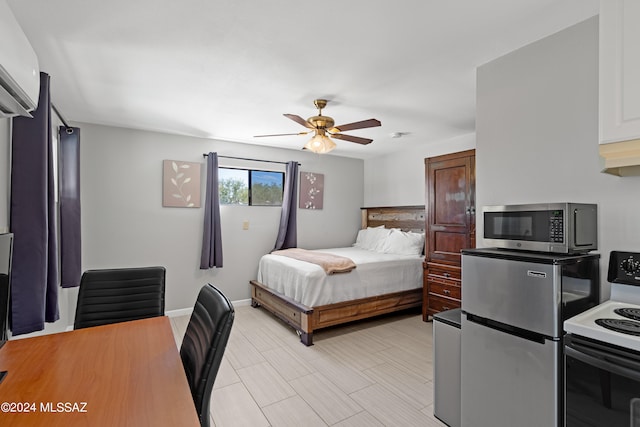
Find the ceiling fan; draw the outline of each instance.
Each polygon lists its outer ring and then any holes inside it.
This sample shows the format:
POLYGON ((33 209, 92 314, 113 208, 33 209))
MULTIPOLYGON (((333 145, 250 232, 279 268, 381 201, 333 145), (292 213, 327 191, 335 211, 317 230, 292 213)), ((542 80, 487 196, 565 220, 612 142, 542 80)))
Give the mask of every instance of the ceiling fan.
POLYGON ((318 115, 310 117, 306 120, 299 116, 294 114, 285 114, 283 115, 310 130, 304 132, 285 134, 257 135, 254 137, 268 137, 298 135, 305 135, 312 132, 315 134, 303 148, 318 153, 326 153, 334 149, 336 145, 329 137, 365 145, 371 143, 372 139, 346 135, 341 132, 359 129, 381 126, 381 122, 376 119, 370 119, 337 126, 334 126, 334 119, 328 116, 322 116, 322 110, 326 105, 328 101, 324 99, 315 99, 314 104, 318 110, 318 115))

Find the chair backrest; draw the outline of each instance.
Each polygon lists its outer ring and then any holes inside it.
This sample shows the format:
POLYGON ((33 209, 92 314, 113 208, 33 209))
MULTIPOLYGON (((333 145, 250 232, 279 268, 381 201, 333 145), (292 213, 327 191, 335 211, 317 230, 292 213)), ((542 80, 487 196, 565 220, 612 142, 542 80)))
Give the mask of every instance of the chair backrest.
POLYGON ((165 301, 165 267, 151 267, 108 269, 85 271, 81 279, 75 316, 74 329, 77 329, 164 315, 165 301))
POLYGON ((211 394, 215 379, 228 341, 235 315, 233 306, 223 293, 209 283, 200 290, 180 349, 180 353, 187 378, 202 427, 208 427, 211 394))

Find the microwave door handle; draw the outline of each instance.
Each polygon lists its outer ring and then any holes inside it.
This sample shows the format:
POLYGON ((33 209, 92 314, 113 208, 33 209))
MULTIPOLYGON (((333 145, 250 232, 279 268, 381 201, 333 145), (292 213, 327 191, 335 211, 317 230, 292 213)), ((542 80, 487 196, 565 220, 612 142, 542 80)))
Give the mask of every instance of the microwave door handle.
MULTIPOLYGON (((612 363, 584 353, 576 349, 569 345, 565 346, 565 354, 592 366, 596 367, 609 372, 629 378, 640 383, 640 370, 635 370, 620 366, 612 363)), ((639 365, 638 369, 640 369, 639 365)))

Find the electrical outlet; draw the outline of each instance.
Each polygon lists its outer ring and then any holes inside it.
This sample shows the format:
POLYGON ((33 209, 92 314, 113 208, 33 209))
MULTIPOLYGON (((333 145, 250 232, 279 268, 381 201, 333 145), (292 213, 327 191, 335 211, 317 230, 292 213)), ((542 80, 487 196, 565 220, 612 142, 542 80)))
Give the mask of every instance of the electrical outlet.
POLYGON ((244 230, 248 230, 249 228, 249 221, 245 220, 244 222, 243 220, 242 229, 244 230))

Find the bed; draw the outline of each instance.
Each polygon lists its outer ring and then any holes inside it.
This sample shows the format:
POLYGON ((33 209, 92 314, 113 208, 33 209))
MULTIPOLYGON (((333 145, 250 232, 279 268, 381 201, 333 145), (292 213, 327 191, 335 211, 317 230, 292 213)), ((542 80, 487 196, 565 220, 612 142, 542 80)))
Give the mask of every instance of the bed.
POLYGON ((313 334, 316 330, 349 322, 422 306, 422 247, 416 252, 411 251, 395 250, 397 239, 410 238, 415 248, 418 233, 424 240, 425 216, 425 206, 392 207, 362 208, 362 226, 355 247, 324 249, 317 251, 347 257, 353 260, 357 267, 349 273, 327 274, 319 266, 287 257, 270 254, 263 256, 260 263, 257 279, 250 281, 252 306, 264 308, 294 328, 298 333, 302 343, 308 346, 313 345, 313 334), (364 242, 363 240, 382 232, 386 237, 382 240, 364 242), (393 237, 389 237, 392 229, 393 237))

